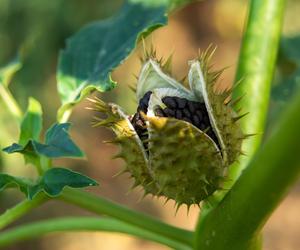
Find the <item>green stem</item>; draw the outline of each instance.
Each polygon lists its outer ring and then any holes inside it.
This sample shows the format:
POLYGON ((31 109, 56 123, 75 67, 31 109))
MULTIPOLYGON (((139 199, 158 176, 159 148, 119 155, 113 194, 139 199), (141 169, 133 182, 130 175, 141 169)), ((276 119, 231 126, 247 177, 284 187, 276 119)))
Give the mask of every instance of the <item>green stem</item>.
POLYGON ((236 250, 241 250, 253 248, 253 239, 257 236, 271 214, 287 193, 289 189, 297 180, 300 175, 300 156, 299 152, 300 144, 300 111, 300 92, 286 111, 279 123, 268 140, 255 155, 248 166, 232 188, 226 195, 222 202, 202 219, 198 225, 196 239, 197 245, 196 249, 217 250, 225 249, 236 250))
POLYGON ((19 241, 31 239, 44 235, 48 233, 69 231, 101 231, 118 232, 128 234, 163 244, 168 246, 174 249, 178 249, 187 250, 192 248, 187 246, 180 243, 176 242, 157 234, 139 228, 114 219, 108 218, 77 217, 70 217, 68 218, 63 218, 48 220, 37 222, 30 224, 21 226, 5 231, 0 234, 0 247, 8 246, 15 243, 19 241))
POLYGON ((25 200, 14 207, 8 210, 0 216, 0 229, 2 229, 7 226, 33 209, 39 206, 47 201, 48 199, 45 195, 41 194, 36 196, 33 200, 25 200))
POLYGON ((249 138, 244 141, 242 150, 247 156, 241 156, 238 162, 230 166, 228 180, 224 186, 224 191, 218 192, 211 199, 211 204, 205 203, 201 211, 201 215, 199 219, 201 220, 208 214, 210 210, 217 206, 227 192, 233 185, 247 165, 259 146, 262 140, 266 117, 267 116, 271 82, 273 76, 281 32, 285 0, 251 0, 249 7, 249 13, 248 20, 241 47, 240 55, 236 77, 236 81, 242 80, 242 82, 234 88, 233 95, 233 100, 243 96, 239 103, 240 107, 244 107, 244 112, 250 112, 247 116, 240 120, 243 132, 246 134, 257 134, 249 138))
POLYGON ((193 233, 189 231, 178 228, 164 223, 156 219, 146 215, 129 209, 102 198, 89 193, 73 189, 66 189, 63 193, 59 198, 66 202, 74 204, 85 209, 89 211, 95 212, 97 214, 104 214, 115 218, 138 227, 144 229, 185 244, 191 245, 193 241, 193 233))
POLYGON ((244 96, 240 102, 240 107, 243 107, 245 112, 250 112, 247 116, 240 121, 244 134, 257 134, 243 142, 243 151, 248 157, 242 157, 239 166, 231 167, 231 179, 236 180, 242 171, 256 151, 260 144, 262 139, 265 126, 265 122, 268 110, 270 91, 271 84, 274 72, 278 48, 281 35, 281 29, 283 20, 285 0, 252 0, 250 3, 250 9, 246 28, 242 43, 236 76, 236 80, 242 80, 241 84, 236 87, 233 93, 234 98, 244 96))
POLYGON ((15 117, 19 120, 21 120, 23 115, 22 112, 22 111, 18 104, 10 92, 9 89, 2 84, 0 82, 0 95, 4 103, 7 107, 7 108, 12 114, 15 117))

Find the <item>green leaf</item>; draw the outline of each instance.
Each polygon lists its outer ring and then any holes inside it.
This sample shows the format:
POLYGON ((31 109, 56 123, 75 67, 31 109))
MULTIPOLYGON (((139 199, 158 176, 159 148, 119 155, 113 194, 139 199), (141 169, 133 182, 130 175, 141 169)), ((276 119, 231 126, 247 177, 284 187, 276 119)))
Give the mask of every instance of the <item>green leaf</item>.
POLYGON ((59 195, 65 187, 80 188, 91 186, 95 186, 99 184, 92 179, 79 173, 70 170, 65 168, 52 168, 45 172, 45 173, 42 177, 37 184, 28 187, 28 198, 31 199, 40 192, 44 192, 51 197, 59 195))
POLYGON ((80 149, 71 139, 68 133, 69 129, 71 125, 70 123, 63 123, 59 124, 54 124, 46 133, 46 139, 45 141, 46 145, 43 145, 40 149, 41 154, 43 154, 49 157, 49 158, 64 157, 83 157, 84 155, 82 151, 80 149))
POLYGON ((4 67, 0 69, 0 84, 2 84, 6 87, 9 85, 12 79, 12 78, 17 71, 22 67, 22 65, 18 57, 16 58, 4 67))
MULTIPOLYGON (((42 129, 42 110, 41 106, 39 102, 33 98, 29 98, 29 102, 28 106, 27 111, 24 116, 21 125, 21 130, 19 140, 19 144, 14 145, 17 149, 21 147, 16 146, 19 145, 26 146, 27 142, 31 140, 39 141, 40 134, 42 129)), ((27 163, 31 163, 36 166, 40 166, 40 157, 34 152, 32 143, 31 144, 27 146, 26 153, 24 154, 25 162, 27 163)))
POLYGON ((74 105, 79 102, 92 91, 97 90, 102 92, 110 90, 115 87, 116 83, 111 78, 111 71, 121 63, 129 54, 134 48, 136 43, 140 38, 148 35, 150 31, 163 25, 167 22, 166 11, 166 6, 146 6, 142 4, 134 4, 126 3, 119 13, 110 19, 99 21, 85 27, 67 41, 67 47, 60 53, 57 78, 58 82, 58 90, 63 104, 58 113, 58 120, 61 120, 63 113, 74 105))
MULTIPOLYGON (((129 2, 137 4, 138 3, 142 4, 145 6, 157 7, 160 6, 165 6, 168 11, 172 11, 173 10, 181 7, 189 3, 197 1, 197 0, 146 0, 148 1, 142 0, 129 0, 129 2)), ((198 0, 199 1, 201 0, 198 0)))
POLYGON ((272 90, 272 100, 281 102, 285 102, 291 99, 293 95, 296 91, 300 84, 300 54, 299 50, 300 42, 300 36, 293 37, 285 37, 281 39, 279 58, 277 68, 278 73, 277 73, 274 86, 272 90))
POLYGON ((274 81, 272 90, 271 95, 271 103, 269 112, 268 117, 268 127, 271 128, 273 124, 275 124, 277 119, 280 113, 284 111, 287 107, 287 105, 294 95, 300 88, 300 54, 299 50, 300 42, 300 36, 293 37, 286 37, 282 38, 281 43, 278 63, 277 64, 277 73, 274 81))
POLYGON ((300 43, 300 35, 296 35, 298 36, 288 37, 283 37, 281 42, 280 53, 281 57, 283 57, 291 61, 297 62, 297 64, 300 64, 300 53, 299 49, 300 43))
POLYGON ((38 181, 34 182, 30 180, 9 175, 5 174, 0 174, 0 192, 7 188, 12 187, 19 187, 20 191, 24 193, 29 199, 31 199, 40 192, 44 192, 51 197, 59 195, 65 187, 78 188, 82 188, 90 186, 95 186, 99 184, 92 179, 86 176, 76 172, 70 170, 65 168, 52 168, 47 170, 44 174, 38 181))
POLYGON ((42 155, 49 158, 70 157, 83 157, 84 155, 80 149, 71 139, 68 133, 71 123, 62 123, 60 124, 54 124, 51 128, 47 130, 46 135, 45 144, 40 143, 35 140, 30 139, 24 146, 16 143, 14 143, 10 146, 3 149, 4 152, 9 153, 21 153, 33 158, 38 157, 38 155, 42 155))
POLYGON ((29 102, 27 111, 24 116, 23 120, 21 124, 21 131, 19 140, 19 144, 23 145, 25 144, 31 139, 38 141, 39 139, 42 128, 42 110, 41 106, 39 102, 33 98, 29 98, 29 102))
POLYGON ((16 177, 6 174, 1 173, 0 176, 0 192, 7 188, 14 187, 19 187, 22 192, 26 194, 27 194, 27 186, 29 185, 29 181, 22 178, 16 177))

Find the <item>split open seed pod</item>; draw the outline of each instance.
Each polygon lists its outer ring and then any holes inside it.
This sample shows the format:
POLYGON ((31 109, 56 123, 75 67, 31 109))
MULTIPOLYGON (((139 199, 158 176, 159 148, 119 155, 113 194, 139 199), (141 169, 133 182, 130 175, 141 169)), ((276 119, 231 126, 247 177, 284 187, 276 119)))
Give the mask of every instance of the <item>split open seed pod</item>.
POLYGON ((165 64, 155 58, 155 53, 151 53, 145 56, 141 70, 137 80, 136 93, 138 102, 137 113, 133 115, 127 115, 118 105, 104 102, 99 99, 94 100, 94 109, 107 115, 105 119, 98 118, 95 122, 95 126, 104 126, 113 130, 116 136, 114 142, 120 145, 121 150, 118 156, 124 159, 126 163, 125 172, 129 172, 134 180, 134 186, 141 185, 147 194, 151 194, 175 200, 178 205, 184 204, 189 205, 198 204, 219 189, 226 178, 228 167, 236 160, 240 153, 242 139, 245 137, 240 129, 238 120, 241 117, 232 110, 232 101, 228 101, 231 91, 216 92, 215 85, 222 71, 212 71, 209 62, 213 51, 209 49, 196 59, 188 63, 190 67, 187 79, 190 88, 186 87, 171 76, 167 67, 169 63, 165 64))

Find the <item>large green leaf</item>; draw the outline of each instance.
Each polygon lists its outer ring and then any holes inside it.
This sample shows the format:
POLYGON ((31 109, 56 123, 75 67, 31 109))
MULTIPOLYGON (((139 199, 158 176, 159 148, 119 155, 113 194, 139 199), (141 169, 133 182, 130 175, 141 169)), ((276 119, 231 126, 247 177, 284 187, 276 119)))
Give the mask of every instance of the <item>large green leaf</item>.
POLYGON ((45 156, 49 158, 68 157, 83 157, 84 155, 77 145, 72 141, 68 133, 70 127, 70 123, 63 123, 59 124, 54 124, 51 128, 47 130, 46 135, 45 143, 41 143, 35 140, 31 139, 24 145, 19 145, 21 144, 14 143, 10 146, 3 149, 4 152, 9 153, 20 153, 24 154, 29 157, 36 157, 40 155, 45 156))
POLYGON ((96 22, 85 27, 67 41, 66 48, 60 53, 57 76, 58 84, 58 90, 63 104, 58 113, 58 119, 60 120, 64 112, 80 101, 92 91, 97 90, 102 92, 110 90, 115 87, 116 83, 111 78, 111 71, 121 63, 129 54, 135 46, 137 39, 147 36, 150 32, 159 27, 167 22, 166 9, 165 5, 154 6, 141 4, 126 3, 117 15, 109 19, 96 22))
POLYGON ((31 199, 40 192, 44 192, 51 197, 59 195, 65 187, 78 188, 82 188, 90 186, 95 186, 99 184, 92 179, 86 176, 76 172, 70 170, 65 168, 52 168, 47 171, 44 174, 41 178, 34 182, 28 179, 21 178, 13 176, 6 174, 0 174, 0 192, 7 188, 12 187, 17 187, 30 199, 31 199))

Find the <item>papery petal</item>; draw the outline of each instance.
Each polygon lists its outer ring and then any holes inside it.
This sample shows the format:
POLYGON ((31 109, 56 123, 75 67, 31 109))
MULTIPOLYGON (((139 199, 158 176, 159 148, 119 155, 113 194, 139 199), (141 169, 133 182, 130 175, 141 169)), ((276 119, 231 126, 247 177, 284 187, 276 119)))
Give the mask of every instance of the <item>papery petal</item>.
POLYGON ((158 88, 172 88, 177 90, 185 94, 190 97, 188 98, 191 100, 196 100, 194 94, 180 83, 163 72, 160 66, 160 64, 152 59, 149 59, 142 67, 141 72, 139 76, 137 87, 137 100, 139 100, 143 97, 146 92, 151 91, 158 88))

